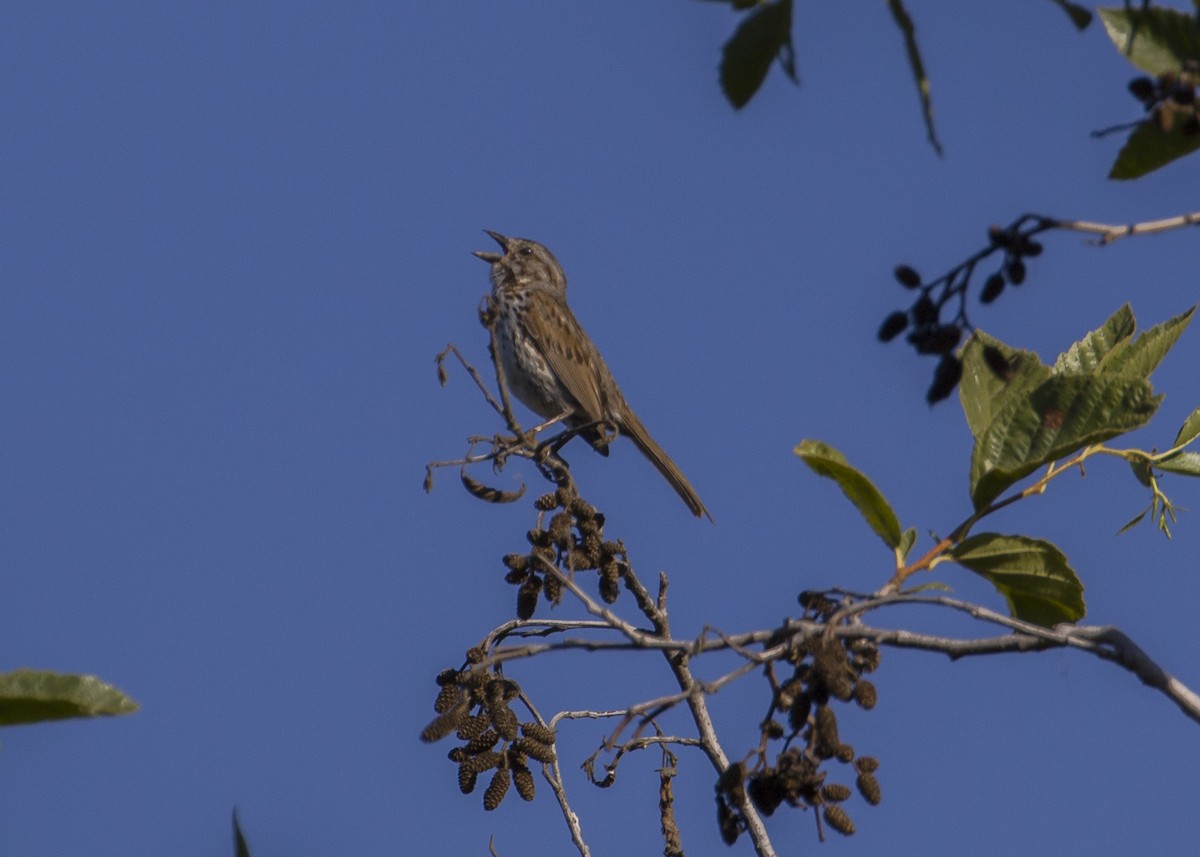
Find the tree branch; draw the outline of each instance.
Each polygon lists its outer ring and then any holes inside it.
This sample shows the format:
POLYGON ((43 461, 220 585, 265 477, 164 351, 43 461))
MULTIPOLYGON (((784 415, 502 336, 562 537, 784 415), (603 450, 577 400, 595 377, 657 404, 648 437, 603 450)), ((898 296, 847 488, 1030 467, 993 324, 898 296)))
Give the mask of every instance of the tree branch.
POLYGON ((1178 216, 1124 225, 1111 225, 1084 221, 1056 220, 1050 222, 1056 228, 1100 235, 1097 244, 1106 245, 1122 238, 1162 232, 1191 225, 1200 225, 1200 212, 1193 212, 1178 216))

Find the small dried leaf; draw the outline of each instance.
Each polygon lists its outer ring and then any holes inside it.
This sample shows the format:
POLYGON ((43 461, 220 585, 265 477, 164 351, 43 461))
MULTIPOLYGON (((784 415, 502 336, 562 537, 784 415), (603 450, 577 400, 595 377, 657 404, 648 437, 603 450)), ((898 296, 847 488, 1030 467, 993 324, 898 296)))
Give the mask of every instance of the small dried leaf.
POLYGON ((463 470, 461 474, 461 479, 464 486, 473 496, 484 501, 498 504, 515 502, 523 496, 527 488, 523 484, 518 492, 506 492, 483 484, 472 478, 463 470))

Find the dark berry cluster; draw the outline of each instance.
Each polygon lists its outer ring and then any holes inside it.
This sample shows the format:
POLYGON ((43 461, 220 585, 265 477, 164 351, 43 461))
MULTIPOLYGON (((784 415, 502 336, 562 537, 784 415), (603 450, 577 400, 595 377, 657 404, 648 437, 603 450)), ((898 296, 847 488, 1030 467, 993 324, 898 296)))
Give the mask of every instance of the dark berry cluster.
POLYGON ((981 303, 990 304, 1000 296, 1006 285, 1020 286, 1024 283, 1026 275, 1026 265, 1024 259, 1038 257, 1044 248, 1041 243, 1032 239, 1028 233, 1010 227, 1006 228, 993 225, 989 227, 988 234, 992 247, 1003 251, 1003 259, 1001 267, 986 279, 980 294, 981 303))
POLYGON ((526 534, 532 548, 527 554, 507 554, 502 560, 508 571, 505 581, 518 586, 517 617, 525 621, 533 616, 539 595, 552 604, 560 603, 562 595, 561 581, 549 569, 553 566, 573 572, 595 570, 599 572, 599 592, 605 603, 614 603, 619 595, 621 581, 629 569, 625 548, 620 542, 605 541, 603 536, 604 516, 567 487, 562 487, 538 498, 535 504, 539 511, 538 525, 526 534))
POLYGON ((554 731, 536 722, 520 722, 509 705, 521 693, 518 684, 496 673, 477 667, 462 670, 446 669, 437 676, 440 689, 434 706, 438 716, 423 730, 420 737, 424 742, 434 742, 453 732, 464 743, 448 752, 449 759, 457 763, 459 788, 465 795, 473 792, 480 774, 495 770, 484 793, 484 809, 490 811, 498 807, 512 784, 522 799, 529 801, 534 797, 534 778, 529 766, 529 758, 541 763, 554 763, 554 731))
POLYGON ((1176 126, 1186 135, 1200 135, 1200 120, 1196 112, 1196 89, 1200 81, 1200 64, 1193 60, 1187 62, 1180 71, 1169 70, 1153 78, 1142 76, 1130 80, 1129 91, 1140 101, 1147 112, 1151 113, 1164 134, 1169 134, 1176 126))
POLYGON ((908 330, 906 339, 920 355, 934 355, 940 358, 926 396, 928 403, 933 404, 949 396, 961 380, 962 365, 955 353, 965 333, 974 328, 968 317, 966 299, 972 277, 983 260, 997 254, 1001 256, 1000 266, 985 278, 979 300, 987 305, 996 300, 1008 286, 1019 286, 1025 282, 1027 271, 1025 260, 1039 255, 1044 247, 1033 236, 1054 226, 1053 221, 1033 215, 1024 215, 1008 227, 992 226, 988 229, 988 245, 946 274, 927 282, 912 266, 900 265, 894 271, 895 280, 904 288, 919 292, 909 309, 894 311, 885 318, 877 333, 880 342, 888 342, 908 330))
MULTIPOLYGON (((768 671, 773 690, 771 709, 761 728, 762 738, 753 767, 742 761, 729 766, 717 781, 718 824, 724 841, 731 845, 746 826, 742 807, 747 798, 763 816, 770 816, 784 803, 793 807, 818 809, 827 824, 842 834, 850 835, 856 828, 841 804, 852 795, 849 786, 828 781, 822 764, 830 760, 852 765, 860 794, 871 804, 879 804, 882 795, 875 774, 879 762, 872 756, 857 756, 853 747, 842 741, 832 701, 853 701, 868 711, 876 705, 876 687, 862 676, 877 669, 881 658, 877 644, 868 640, 844 640, 821 632, 792 647, 786 658, 794 670, 788 679, 777 682, 773 669, 768 671), (770 763, 766 750, 770 741, 783 740, 784 748, 770 763)), ((820 593, 803 593, 800 598, 808 619, 827 623, 843 604, 820 593)))

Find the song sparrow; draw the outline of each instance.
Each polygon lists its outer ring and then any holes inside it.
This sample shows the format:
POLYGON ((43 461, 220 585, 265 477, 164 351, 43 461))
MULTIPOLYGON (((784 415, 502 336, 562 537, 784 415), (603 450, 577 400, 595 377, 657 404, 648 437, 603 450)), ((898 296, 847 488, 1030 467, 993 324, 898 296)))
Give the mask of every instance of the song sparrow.
POLYGON ((566 276, 550 250, 535 242, 484 230, 501 246, 502 253, 478 251, 473 254, 491 264, 498 351, 506 384, 521 402, 548 421, 543 426, 561 421, 576 430, 601 454, 606 455, 614 432, 629 437, 678 493, 695 516, 712 518, 683 473, 653 438, 627 403, 600 354, 566 303, 566 276))

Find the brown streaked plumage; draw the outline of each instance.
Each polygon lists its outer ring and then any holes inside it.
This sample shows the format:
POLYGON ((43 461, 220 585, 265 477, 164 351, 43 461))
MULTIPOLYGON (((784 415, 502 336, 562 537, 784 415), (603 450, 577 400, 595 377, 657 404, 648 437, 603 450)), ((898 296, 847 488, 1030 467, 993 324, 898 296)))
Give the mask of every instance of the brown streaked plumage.
POLYGON ((491 279, 497 315, 496 328, 498 352, 507 386, 520 401, 546 420, 562 420, 570 428, 585 427, 581 435, 601 454, 607 455, 609 438, 603 435, 601 422, 630 438, 682 498, 694 515, 713 519, 683 473, 653 438, 626 402, 601 355, 566 303, 566 276, 550 250, 535 242, 484 230, 500 245, 502 253, 478 251, 473 254, 491 264, 491 279))

